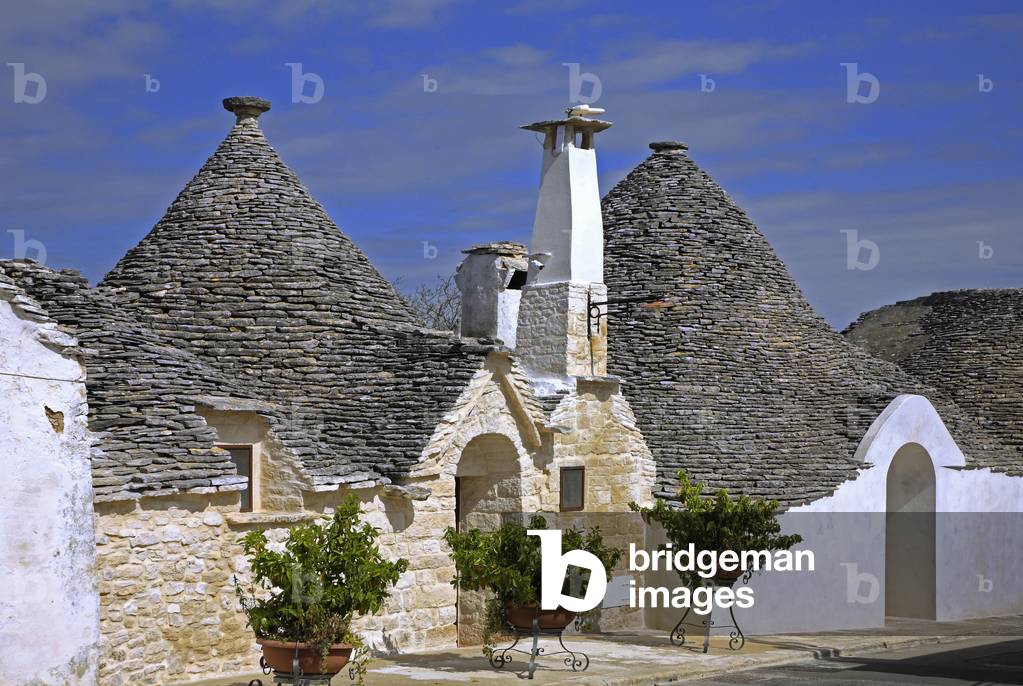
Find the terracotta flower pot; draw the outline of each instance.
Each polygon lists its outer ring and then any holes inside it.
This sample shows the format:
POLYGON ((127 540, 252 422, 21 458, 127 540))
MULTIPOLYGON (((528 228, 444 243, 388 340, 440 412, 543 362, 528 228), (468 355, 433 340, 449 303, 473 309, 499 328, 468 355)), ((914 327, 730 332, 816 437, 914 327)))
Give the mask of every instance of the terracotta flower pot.
POLYGON ((261 645, 264 661, 275 671, 290 674, 293 668, 293 659, 296 654, 296 645, 298 649, 299 666, 302 674, 337 674, 349 663, 353 650, 353 646, 348 644, 332 644, 326 657, 323 661, 318 651, 310 644, 261 639, 257 639, 257 643, 261 645))
POLYGON ((539 629, 563 629, 576 618, 576 614, 560 607, 555 610, 540 610, 538 604, 519 605, 508 603, 506 607, 506 616, 509 622, 516 628, 527 631, 532 630, 534 618, 538 618, 539 629))

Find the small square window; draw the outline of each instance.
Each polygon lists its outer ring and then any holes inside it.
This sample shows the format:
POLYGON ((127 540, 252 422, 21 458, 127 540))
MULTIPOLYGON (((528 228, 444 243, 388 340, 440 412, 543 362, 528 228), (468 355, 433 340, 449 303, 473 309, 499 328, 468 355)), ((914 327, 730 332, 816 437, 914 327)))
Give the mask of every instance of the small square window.
POLYGON ((248 482, 246 489, 240 492, 241 500, 241 511, 246 512, 251 512, 253 508, 252 503, 253 481, 252 456, 253 451, 252 446, 219 446, 229 453, 232 461, 236 467, 238 475, 247 478, 248 482))
POLYGON ((565 467, 560 469, 560 511, 579 511, 584 509, 585 475, 585 467, 565 467))

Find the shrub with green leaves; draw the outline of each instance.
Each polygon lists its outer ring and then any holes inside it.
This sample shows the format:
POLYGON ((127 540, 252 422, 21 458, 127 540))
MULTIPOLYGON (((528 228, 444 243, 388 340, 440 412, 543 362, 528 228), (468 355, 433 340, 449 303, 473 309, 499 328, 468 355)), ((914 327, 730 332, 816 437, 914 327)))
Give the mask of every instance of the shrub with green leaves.
MULTIPOLYGON (((640 513, 646 523, 655 522, 661 525, 675 550, 685 548, 691 543, 699 550, 720 552, 765 551, 787 550, 803 540, 799 535, 781 535, 781 526, 777 520, 778 502, 773 500, 752 499, 745 494, 733 499, 724 488, 720 489, 711 497, 703 497, 703 484, 692 483, 684 471, 679 471, 678 506, 659 498, 653 507, 642 507, 630 502, 630 509, 640 513)), ((700 585, 701 579, 695 573, 679 571, 680 577, 690 586, 700 585)))
MULTIPOLYGON (((533 514, 527 527, 515 522, 507 522, 492 531, 485 532, 475 528, 461 533, 451 526, 445 530, 444 539, 451 549, 458 576, 451 583, 464 590, 491 592, 494 597, 488 606, 484 637, 486 641, 491 634, 503 628, 505 604, 526 605, 538 602, 541 591, 541 564, 540 537, 527 535, 528 529, 547 529, 547 521, 541 516, 533 514)), ((562 552, 576 549, 588 551, 596 556, 608 571, 617 565, 623 550, 606 546, 599 528, 595 527, 585 531, 569 528, 562 531, 562 552)), ((577 594, 585 594, 589 579, 589 571, 579 574, 579 589, 571 588, 577 594)), ((570 581, 566 577, 564 593, 570 592, 570 581)))
POLYGON ((291 529, 282 550, 273 550, 263 531, 251 531, 243 537, 242 546, 250 561, 254 584, 246 591, 239 585, 237 590, 249 624, 258 638, 312 644, 324 657, 332 644, 343 643, 361 646, 362 642, 351 631, 352 620, 359 616, 378 612, 401 574, 408 568, 408 560, 387 561, 377 546, 378 530, 362 520, 359 499, 350 493, 323 525, 315 523, 291 529))

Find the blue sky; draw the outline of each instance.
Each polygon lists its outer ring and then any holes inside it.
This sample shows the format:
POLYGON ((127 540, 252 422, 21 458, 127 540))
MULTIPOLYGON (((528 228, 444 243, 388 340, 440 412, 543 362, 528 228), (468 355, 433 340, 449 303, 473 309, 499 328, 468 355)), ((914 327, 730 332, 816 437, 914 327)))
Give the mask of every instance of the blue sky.
POLYGON ((453 271, 463 247, 500 238, 529 241, 539 169, 539 145, 517 125, 558 114, 570 100, 569 62, 601 80, 600 105, 615 124, 599 141, 598 161, 604 193, 647 155, 650 140, 687 140, 691 154, 758 223, 817 309, 839 329, 865 309, 943 289, 1023 286, 1023 7, 1014 2, 672 3, 530 0, 504 4, 424 0, 382 0, 360 4, 307 0, 104 0, 90 3, 6 0, 0 32, 0 258, 44 249, 48 266, 78 268, 94 283, 146 233, 227 132, 233 120, 219 102, 229 95, 262 95, 275 104, 260 120, 272 144, 385 276, 413 284, 453 271), (314 103, 292 102, 292 67, 295 62, 324 81, 323 98, 314 103), (36 104, 14 102, 16 69, 11 62, 46 79, 46 97, 36 104), (847 103, 847 67, 878 77, 879 97, 870 103, 847 103), (847 269, 848 230, 877 245, 879 260, 873 269, 847 269), (713 92, 701 92, 701 74, 714 81, 713 92), (979 73, 993 86, 982 93, 979 73))

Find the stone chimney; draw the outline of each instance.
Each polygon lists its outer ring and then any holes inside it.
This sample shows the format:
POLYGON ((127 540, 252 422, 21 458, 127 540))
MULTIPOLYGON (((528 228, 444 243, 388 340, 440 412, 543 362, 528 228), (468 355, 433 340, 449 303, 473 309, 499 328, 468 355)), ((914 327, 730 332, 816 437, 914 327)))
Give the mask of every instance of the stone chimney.
POLYGON ((521 292, 525 283, 527 270, 526 249, 521 243, 499 242, 488 244, 477 245, 463 252, 467 256, 458 267, 455 279, 461 294, 461 336, 500 339, 509 348, 516 347, 516 332, 521 292))
POLYGON ((541 180, 532 238, 529 271, 519 310, 516 351, 525 368, 536 381, 548 380, 555 386, 574 386, 573 376, 606 376, 606 317, 590 323, 587 315, 591 304, 605 301, 608 295, 603 282, 603 230, 595 151, 595 134, 610 127, 611 123, 590 117, 605 111, 584 105, 566 110, 566 118, 532 123, 521 128, 543 134, 541 180))

